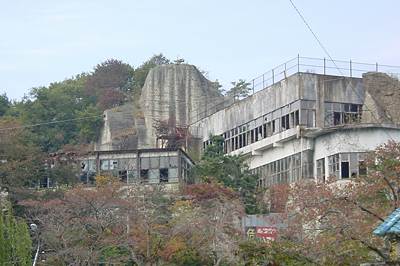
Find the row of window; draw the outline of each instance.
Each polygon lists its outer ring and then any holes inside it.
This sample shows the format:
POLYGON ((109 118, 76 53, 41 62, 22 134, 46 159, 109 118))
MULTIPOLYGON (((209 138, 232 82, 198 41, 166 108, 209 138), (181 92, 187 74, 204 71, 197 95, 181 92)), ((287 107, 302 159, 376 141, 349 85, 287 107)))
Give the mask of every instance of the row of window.
POLYGON ((349 124, 360 123, 361 121, 362 109, 362 105, 356 104, 334 103, 325 103, 325 126, 333 126, 345 124, 349 124))
MULTIPOLYGON (((295 127, 300 124, 299 110, 296 111, 278 118, 271 121, 265 120, 255 127, 256 123, 248 123, 226 132, 221 135, 224 139, 224 153, 228 153, 241 148, 285 130, 295 127)), ((203 147, 204 149, 212 143, 208 140, 203 143, 203 147)))
MULTIPOLYGON (((328 172, 329 176, 334 176, 340 179, 346 179, 352 177, 362 176, 367 174, 367 170, 365 162, 366 153, 339 153, 328 157, 328 172)), ((326 177, 325 176, 325 158, 317 160, 317 177, 321 180, 325 181, 326 177)))
MULTIPOLYGON (((101 159, 99 167, 101 171, 119 178, 122 182, 129 183, 133 183, 139 181, 142 183, 156 183, 179 182, 178 162, 179 158, 176 156, 160 156, 158 157, 140 157, 139 163, 136 158, 110 159, 101 159), (138 162, 141 168, 138 170, 138 162)), ((81 162, 82 173, 81 176, 81 181, 85 183, 94 183, 94 178, 96 171, 96 160, 86 160, 81 162)), ((186 177, 188 169, 190 168, 190 164, 185 159, 181 158, 182 162, 182 176, 186 177)))
MULTIPOLYGON (((296 182, 302 178, 314 178, 313 172, 312 153, 311 151, 304 151, 302 154, 298 153, 270 163, 254 169, 252 170, 254 174, 258 175, 259 179, 258 185, 261 187, 268 187, 277 184, 296 182), (300 167, 303 160, 302 168, 300 167)), ((367 174, 367 170, 365 162, 366 153, 339 153, 331 156, 327 157, 328 167, 328 176, 334 176, 339 179, 347 179, 353 177, 361 176, 367 174)), ((316 178, 324 182, 326 181, 325 158, 316 160, 316 178)))
POLYGON ((309 163, 309 152, 305 151, 303 154, 299 153, 292 155, 270 163, 259 167, 252 170, 254 174, 258 175, 259 179, 258 185, 261 187, 266 187, 278 184, 290 183, 295 182, 299 180, 303 177, 312 177, 313 175, 312 163, 309 163), (302 157, 303 155, 303 168, 301 166, 302 157))

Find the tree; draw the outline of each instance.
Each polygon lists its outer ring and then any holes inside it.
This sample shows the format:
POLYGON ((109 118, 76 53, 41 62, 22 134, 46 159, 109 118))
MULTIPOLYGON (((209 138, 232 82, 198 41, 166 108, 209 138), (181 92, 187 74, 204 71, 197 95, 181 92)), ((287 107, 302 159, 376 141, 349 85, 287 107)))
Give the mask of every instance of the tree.
POLYGON ((30 93, 30 96, 19 102, 14 103, 8 113, 19 120, 26 125, 40 124, 41 125, 29 128, 32 133, 31 140, 45 152, 53 152, 61 149, 64 145, 69 144, 88 143, 96 140, 101 126, 101 110, 92 106, 97 104, 84 94, 84 86, 87 79, 87 75, 83 74, 70 79, 64 80, 63 82, 53 83, 48 87, 33 88, 30 93), (83 135, 87 133, 91 133, 88 135, 83 135))
POLYGON ((40 148, 30 141, 32 138, 30 133, 26 130, 22 128, 20 123, 14 119, 10 118, 5 119, 0 119, 0 128, 2 129, 0 132, 0 186, 7 187, 11 192, 23 186, 29 186, 41 178, 44 170, 44 154, 41 152, 40 148))
POLYGON ((0 198, 0 205, 1 209, 0 218, 0 265, 31 265, 32 261, 31 259, 32 257, 32 243, 29 232, 26 222, 22 220, 18 220, 13 214, 11 204, 2 198, 0 198))
POLYGON ((346 181, 336 182, 333 177, 328 183, 304 182, 291 186, 287 210, 291 218, 287 237, 295 243, 301 243, 300 252, 307 257, 321 264, 338 264, 342 265, 355 264, 371 261, 381 261, 391 265, 399 264, 399 258, 392 258, 389 254, 390 247, 389 242, 372 234, 373 229, 382 222, 393 211, 399 207, 400 179, 400 144, 392 141, 381 146, 374 151, 367 162, 368 174, 346 181))
POLYGON ((188 259, 192 260, 192 264, 196 265, 237 265, 238 259, 236 255, 238 244, 242 237, 240 224, 240 218, 244 213, 244 207, 240 200, 239 195, 231 189, 218 184, 206 183, 190 185, 184 190, 185 199, 176 201, 172 208, 171 234, 170 238, 173 240, 179 240, 180 245, 175 245, 175 251, 171 256, 173 262, 178 259, 188 259))
POLYGON ((119 60, 113 59, 107 59, 107 60, 97 65, 94 69, 93 73, 89 76, 87 81, 85 85, 86 92, 90 95, 98 96, 106 89, 113 89, 128 92, 131 88, 125 86, 131 80, 134 70, 130 65, 119 60))
POLYGON ((4 93, 5 94, 0 95, 0 117, 4 115, 10 107, 11 104, 6 94, 4 93))
POLYGON ((150 70, 151 69, 157 66, 171 63, 169 59, 168 59, 161 53, 159 54, 153 55, 152 57, 143 63, 137 68, 135 70, 133 76, 134 76, 133 80, 133 84, 134 90, 138 93, 140 93, 143 86, 145 82, 147 76, 150 70))
POLYGON ((252 89, 250 86, 250 83, 249 83, 242 79, 240 79, 236 82, 231 82, 231 83, 233 87, 229 90, 227 91, 226 95, 231 97, 235 100, 238 100, 246 97, 249 96, 252 89))
POLYGON ((229 155, 223 155, 223 138, 219 136, 214 136, 209 139, 211 139, 211 144, 205 150, 201 160, 192 170, 193 177, 207 182, 215 182, 220 183, 227 187, 231 188, 238 192, 242 200, 246 207, 246 212, 249 214, 253 214, 258 212, 256 204, 256 199, 257 183, 258 177, 251 173, 245 161, 245 156, 229 155))

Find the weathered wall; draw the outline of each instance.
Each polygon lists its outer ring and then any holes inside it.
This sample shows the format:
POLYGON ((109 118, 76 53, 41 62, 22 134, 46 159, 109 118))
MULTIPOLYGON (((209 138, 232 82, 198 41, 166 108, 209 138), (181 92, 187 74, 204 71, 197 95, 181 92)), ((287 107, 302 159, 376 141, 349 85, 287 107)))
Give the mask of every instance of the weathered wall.
POLYGON ((365 104, 363 108, 363 113, 362 122, 367 123, 393 123, 397 124, 400 123, 400 81, 384 73, 376 72, 369 72, 363 75, 363 83, 366 94, 365 104))
POLYGON ((153 127, 155 121, 165 121, 172 118, 177 125, 186 126, 193 122, 206 116, 208 110, 224 100, 223 96, 219 93, 214 83, 208 80, 199 72, 195 66, 184 64, 172 64, 155 67, 149 73, 143 88, 140 102, 145 120, 146 134, 146 138, 143 142, 144 147, 155 147, 156 141, 155 131, 153 127))
POLYGON ((151 70, 147 77, 142 91, 140 100, 135 103, 128 103, 122 106, 104 111, 104 125, 102 129, 100 138, 96 145, 96 150, 117 150, 147 148, 156 148, 156 138, 155 131, 153 127, 155 121, 162 121, 173 120, 173 125, 185 126, 210 114, 217 107, 215 106, 222 103, 221 109, 225 103, 224 98, 218 91, 215 83, 209 81, 199 72, 195 66, 184 64, 173 64, 158 66, 151 70))
POLYGON ((95 150, 119 150, 134 149, 138 148, 138 134, 140 125, 137 121, 134 116, 135 110, 136 108, 133 103, 129 103, 124 105, 107 110, 104 113, 104 124, 101 130, 100 138, 96 145, 95 150))
POLYGON ((400 141, 400 132, 399 128, 393 127, 382 127, 371 125, 364 125, 357 128, 348 128, 338 129, 335 131, 319 136, 314 139, 314 173, 316 173, 316 160, 323 158, 325 158, 325 176, 329 176, 329 170, 327 157, 338 153, 355 152, 365 152, 373 150, 390 140, 400 141))
POLYGON ((299 73, 289 77, 234 104, 203 119, 192 126, 192 132, 207 139, 210 134, 214 135, 221 134, 228 130, 232 129, 275 110, 281 107, 286 106, 300 99, 306 100, 317 101, 316 120, 318 126, 323 127, 324 117, 324 105, 325 101, 332 102, 353 103, 362 104, 364 100, 364 90, 362 84, 362 80, 358 78, 349 78, 308 73, 299 73))

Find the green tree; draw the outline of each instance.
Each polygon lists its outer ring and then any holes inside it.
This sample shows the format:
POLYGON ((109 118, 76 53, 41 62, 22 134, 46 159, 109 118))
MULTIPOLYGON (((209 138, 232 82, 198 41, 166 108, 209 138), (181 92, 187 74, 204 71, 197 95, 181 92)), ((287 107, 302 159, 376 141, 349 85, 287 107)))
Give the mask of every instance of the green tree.
POLYGON ((93 105, 89 105, 83 110, 77 112, 77 119, 78 117, 77 125, 79 132, 79 138, 81 142, 86 143, 95 140, 99 137, 100 130, 99 130, 103 123, 102 114, 101 110, 97 107, 93 105))
POLYGON ((31 260, 32 253, 31 246, 32 248, 32 243, 27 225, 25 221, 20 221, 16 219, 13 215, 12 210, 10 204, 3 199, 0 205, 1 209, 0 218, 0 265, 30 265, 32 261, 31 260))
POLYGON ((227 187, 231 188, 238 192, 246 208, 246 212, 249 214, 253 214, 258 212, 256 204, 256 199, 257 183, 258 177, 251 173, 246 163, 246 159, 244 156, 232 155, 223 155, 223 138, 219 136, 213 136, 211 139, 211 143, 205 150, 201 160, 192 170, 192 177, 207 182, 215 182, 220 183, 227 187))
POLYGON ((154 55, 152 57, 143 63, 134 71, 133 77, 133 82, 134 90, 139 93, 145 82, 147 76, 150 70, 151 69, 157 66, 165 64, 169 64, 171 63, 169 59, 167 59, 162 53, 154 55))
POLYGON ((0 117, 4 115, 10 107, 11 104, 6 94, 4 93, 5 94, 0 95, 0 117))
POLYGON ((17 117, 24 125, 41 124, 40 126, 36 126, 29 129, 32 133, 32 141, 41 147, 43 151, 57 151, 67 144, 77 144, 95 141, 101 126, 101 111, 95 108, 96 103, 84 93, 84 88, 88 75, 82 74, 72 78, 61 82, 53 83, 48 87, 33 88, 28 96, 21 101, 13 104, 8 113, 12 116, 17 117), (58 121, 65 121, 60 123, 58 121))
POLYGON ((250 83, 249 83, 242 79, 240 79, 236 82, 231 82, 231 83, 233 87, 229 90, 227 91, 226 95, 232 97, 233 97, 234 100, 238 100, 246 97, 249 96, 252 89, 250 86, 250 83))

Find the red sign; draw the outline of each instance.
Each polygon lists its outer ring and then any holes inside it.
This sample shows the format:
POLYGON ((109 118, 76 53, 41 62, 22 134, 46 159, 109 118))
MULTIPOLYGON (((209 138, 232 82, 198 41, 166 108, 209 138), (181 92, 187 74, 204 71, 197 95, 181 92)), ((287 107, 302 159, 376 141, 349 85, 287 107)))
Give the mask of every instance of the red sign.
POLYGON ((266 240, 270 240, 272 241, 276 240, 277 236, 277 231, 278 231, 276 227, 256 227, 256 238, 261 238, 266 240))

